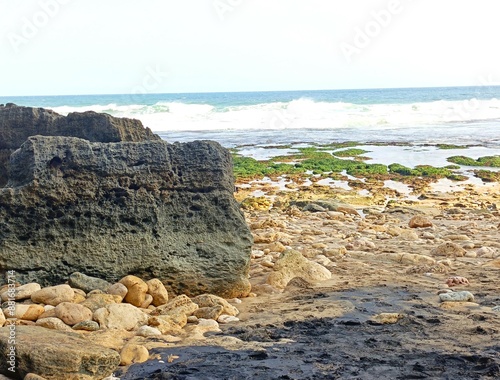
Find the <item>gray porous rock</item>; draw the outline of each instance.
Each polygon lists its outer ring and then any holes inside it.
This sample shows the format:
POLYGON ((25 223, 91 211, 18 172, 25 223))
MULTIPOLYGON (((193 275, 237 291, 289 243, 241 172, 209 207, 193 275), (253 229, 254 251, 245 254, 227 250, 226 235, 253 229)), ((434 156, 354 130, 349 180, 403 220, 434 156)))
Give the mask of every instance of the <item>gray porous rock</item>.
POLYGON ((238 204, 233 196, 234 185, 231 154, 216 142, 203 141, 170 144, 162 140, 99 143, 72 137, 31 136, 11 155, 9 182, 0 192, 0 272, 15 270, 19 283, 37 282, 44 286, 65 282, 71 273, 78 272, 114 283, 130 273, 144 279, 159 278, 171 293, 193 295, 210 293, 229 298, 247 295, 251 289, 247 276, 251 251, 252 237, 238 204))
POLYGON ((116 118, 106 114, 91 111, 80 113, 73 113, 63 116, 51 110, 7 104, 6 106, 0 106, 0 187, 6 185, 8 178, 9 156, 17 149, 31 136, 37 135, 50 136, 68 136, 82 138, 94 142, 109 142, 132 141, 159 140, 159 136, 155 135, 149 128, 144 128, 139 120, 123 118, 116 118))

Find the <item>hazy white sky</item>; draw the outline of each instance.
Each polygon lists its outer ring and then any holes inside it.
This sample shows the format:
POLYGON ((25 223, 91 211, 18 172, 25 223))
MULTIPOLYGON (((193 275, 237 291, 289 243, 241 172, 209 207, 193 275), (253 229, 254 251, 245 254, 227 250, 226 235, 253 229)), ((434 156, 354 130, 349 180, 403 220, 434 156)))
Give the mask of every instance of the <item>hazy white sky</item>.
POLYGON ((499 0, 214 0, 0 0, 0 95, 38 95, 161 92, 245 91, 471 85, 500 84, 500 23, 498 19, 499 0))

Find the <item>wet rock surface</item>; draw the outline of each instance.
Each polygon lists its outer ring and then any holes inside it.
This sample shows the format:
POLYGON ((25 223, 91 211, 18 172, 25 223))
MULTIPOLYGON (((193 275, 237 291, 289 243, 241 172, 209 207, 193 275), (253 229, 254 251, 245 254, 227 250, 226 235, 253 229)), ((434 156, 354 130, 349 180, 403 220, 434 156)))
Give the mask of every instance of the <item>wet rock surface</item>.
POLYGON ((416 301, 418 297, 414 292, 404 289, 384 287, 331 293, 312 293, 301 296, 302 300, 328 299, 332 302, 347 299, 353 301, 354 310, 338 318, 310 318, 300 321, 290 319, 292 315, 283 315, 284 322, 275 324, 258 324, 223 328, 223 334, 238 338, 253 349, 230 350, 219 346, 183 347, 152 351, 163 359, 173 355, 180 357, 171 363, 155 361, 131 366, 126 374, 120 376, 122 380, 143 379, 346 379, 368 379, 379 378, 402 379, 447 379, 455 378, 480 379, 497 378, 500 374, 500 346, 491 331, 483 327, 484 321, 477 315, 470 315, 468 326, 457 327, 454 318, 435 307, 422 308, 416 301), (405 316, 393 324, 378 323, 369 317, 373 314, 392 309, 405 309, 405 316), (476 347, 477 340, 483 340, 483 347, 476 347))

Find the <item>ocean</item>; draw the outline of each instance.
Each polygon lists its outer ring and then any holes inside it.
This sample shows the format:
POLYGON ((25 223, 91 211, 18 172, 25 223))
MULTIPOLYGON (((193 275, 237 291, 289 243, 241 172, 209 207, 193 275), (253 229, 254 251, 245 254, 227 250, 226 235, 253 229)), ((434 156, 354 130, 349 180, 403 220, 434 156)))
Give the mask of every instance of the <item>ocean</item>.
POLYGON ((258 146, 296 143, 329 143, 335 141, 406 143, 419 145, 444 143, 464 145, 480 145, 493 150, 500 149, 500 86, 376 89, 266 92, 192 93, 168 94, 139 94, 13 97, 0 97, 0 103, 12 102, 21 105, 49 108, 62 114, 92 110, 122 117, 137 118, 167 141, 182 142, 203 139, 215 140, 228 148, 251 145, 258 146))

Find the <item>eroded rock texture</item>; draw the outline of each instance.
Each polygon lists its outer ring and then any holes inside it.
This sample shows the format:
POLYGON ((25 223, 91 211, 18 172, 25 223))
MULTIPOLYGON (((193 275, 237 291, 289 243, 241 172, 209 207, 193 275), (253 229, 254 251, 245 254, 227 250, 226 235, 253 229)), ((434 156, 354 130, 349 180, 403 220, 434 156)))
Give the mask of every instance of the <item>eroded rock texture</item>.
POLYGON ((140 141, 149 140, 159 140, 160 138, 149 129, 143 127, 142 123, 138 120, 122 118, 116 118, 106 114, 100 114, 95 112, 71 113, 65 117, 53 111, 41 108, 26 107, 9 104, 0 107, 0 187, 5 185, 8 180, 9 156, 24 143, 28 137, 35 135, 54 136, 69 136, 83 138, 90 141, 99 142, 140 141))
POLYGON ((32 136, 11 157, 10 177, 7 186, 0 190, 0 271, 16 270, 16 280, 23 283, 36 282, 46 285, 65 282, 70 274, 77 271, 113 282, 128 274, 135 274, 141 278, 160 278, 171 292, 191 295, 213 293, 226 297, 242 296, 249 292, 250 286, 247 277, 252 238, 239 207, 233 196, 234 185, 231 156, 228 151, 215 142, 201 141, 182 144, 170 144, 160 139, 136 142, 100 143, 72 137, 32 136))

